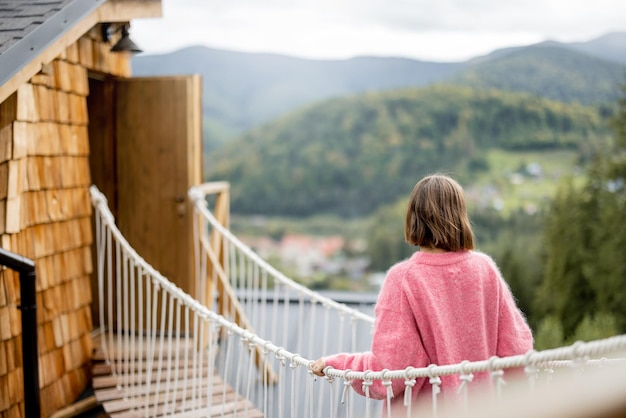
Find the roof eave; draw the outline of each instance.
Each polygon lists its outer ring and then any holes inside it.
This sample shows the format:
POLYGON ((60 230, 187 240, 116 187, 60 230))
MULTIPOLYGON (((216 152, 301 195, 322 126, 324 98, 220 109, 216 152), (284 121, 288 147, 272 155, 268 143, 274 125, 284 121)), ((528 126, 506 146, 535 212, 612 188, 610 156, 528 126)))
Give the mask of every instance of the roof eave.
POLYGON ((103 22, 122 22, 140 18, 162 17, 162 11, 161 0, 78 0, 69 4, 26 36, 0 56, 0 104, 4 101, 22 85, 39 72, 44 65, 50 62, 97 24, 103 22))

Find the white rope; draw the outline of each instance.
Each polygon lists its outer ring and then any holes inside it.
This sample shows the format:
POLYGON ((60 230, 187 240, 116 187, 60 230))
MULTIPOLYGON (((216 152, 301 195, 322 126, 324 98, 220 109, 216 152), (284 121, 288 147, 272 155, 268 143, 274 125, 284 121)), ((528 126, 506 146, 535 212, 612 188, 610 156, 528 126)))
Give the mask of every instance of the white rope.
MULTIPOLYGON (((330 306, 326 305, 322 305, 324 310, 323 312, 324 316, 322 326, 322 330, 324 331, 329 329, 330 317, 330 306)), ((322 332, 321 353, 329 353, 328 342, 330 336, 328 332, 322 332)), ((323 391, 319 391, 317 403, 320 405, 322 404, 324 397, 323 391)), ((317 418, 322 418, 322 408, 319 408, 317 418)))
MULTIPOLYGON (((225 381, 228 381, 228 376, 230 369, 230 360, 232 356, 232 351, 233 345, 226 343, 227 346, 225 362, 225 367, 222 369, 225 371, 223 376, 225 381)), ((225 411, 226 391, 226 387, 227 386, 223 385, 222 398, 222 416, 223 418, 225 411)), ((232 328, 228 327, 226 336, 231 336, 233 333, 232 328)))
MULTIPOLYGON (((364 372, 364 378, 362 384, 363 391, 365 396, 366 403, 365 416, 367 418, 371 418, 371 405, 370 388, 374 382, 369 378, 369 373, 372 373, 369 370, 364 372)), ((329 376, 329 373, 332 369, 328 367, 325 370, 325 374, 329 376)))
POLYGON ((202 378, 205 383, 206 388, 203 391, 206 396, 206 405, 212 408, 215 394, 214 380, 216 377, 216 372, 215 367, 217 360, 218 350, 218 343, 217 336, 219 335, 221 326, 208 318, 202 317, 204 324, 203 328, 205 329, 206 341, 204 346, 206 347, 203 351, 206 358, 206 375, 203 374, 202 378))
MULTIPOLYGON (((185 326, 184 331, 184 343, 185 347, 184 356, 184 364, 188 365, 190 361, 189 357, 190 345, 190 310, 188 306, 183 305, 184 313, 184 322, 185 326)), ((187 411, 187 400, 188 378, 188 373, 184 373, 183 380, 182 387, 183 385, 182 402, 182 412, 187 411)))
POLYGON ((412 379, 409 377, 409 373, 412 367, 407 367, 406 374, 404 382, 405 386, 404 397, 404 405, 407 411, 407 418, 411 418, 412 414, 411 410, 412 402, 412 390, 416 383, 416 379, 412 379))
MULTIPOLYGON (((212 362, 214 333, 204 336, 205 323, 224 330, 222 336, 245 340, 247 350, 241 350, 241 346, 225 340, 220 343, 220 355, 224 351, 224 367, 220 368, 225 382, 234 360, 239 368, 247 361, 249 378, 236 388, 250 387, 252 379, 254 347, 262 347, 265 360, 273 353, 278 364, 280 380, 285 380, 284 371, 288 362, 292 376, 291 385, 279 384, 277 410, 279 417, 285 416, 287 401, 294 416, 298 416, 298 406, 306 404, 300 398, 298 370, 304 370, 308 376, 312 360, 294 353, 237 325, 206 307, 166 279, 135 252, 118 230, 102 196, 96 189, 92 188, 92 196, 97 215, 96 232, 98 263, 98 280, 102 292, 99 296, 101 323, 108 324, 107 335, 103 336, 105 354, 111 359, 111 349, 117 344, 118 352, 122 352, 122 340, 130 337, 130 328, 134 329, 135 323, 149 325, 140 332, 146 333, 144 349, 147 353, 144 400, 151 408, 144 407, 146 416, 159 415, 164 409, 159 403, 159 376, 162 372, 165 335, 171 338, 179 331, 179 321, 172 325, 172 308, 176 306, 185 308, 185 338, 189 340, 189 325, 193 323, 193 366, 192 399, 183 406, 188 410, 196 409, 198 404, 205 403, 203 407, 209 410, 211 400, 205 398, 211 391, 202 391, 200 383, 202 379, 212 379, 213 372, 203 377, 203 361, 212 362), (122 273, 120 260, 131 260, 139 273, 122 273), (145 305, 123 305, 136 296, 141 301, 145 298, 145 305), (115 341, 112 336, 114 328, 128 331, 115 341), (137 281, 137 294, 128 286, 127 280, 137 281), (145 309, 145 316, 133 316, 135 311, 145 309), (117 315, 117 327, 113 327, 114 308, 117 315), (284 396, 289 388, 292 392, 291 399, 284 396), (156 356, 158 363, 156 369, 152 365, 156 356), (233 348, 239 350, 239 355, 232 353, 233 348), (209 346, 208 354, 201 349, 209 346), (165 316, 170 311, 169 323, 165 316), (155 394, 150 401, 148 394, 155 394)), ((371 385, 376 381, 382 381, 387 388, 387 404, 391 405, 391 383, 399 378, 405 382, 404 402, 410 409, 413 387, 416 379, 427 378, 432 387, 433 413, 436 417, 437 397, 440 390, 442 376, 455 375, 463 376, 461 391, 466 392, 472 373, 489 372, 496 385, 496 390, 501 390, 503 371, 510 368, 525 367, 531 376, 539 370, 548 372, 553 368, 571 365, 589 367, 595 359, 626 348, 626 334, 615 337, 515 356, 449 365, 382 371, 350 371, 325 368, 328 381, 339 378, 346 382, 361 381, 365 397, 366 417, 371 415, 371 385)), ((353 322, 362 320, 370 324, 371 317, 296 285, 261 261, 261 277, 265 274, 274 281, 273 310, 278 313, 279 288, 283 290, 285 306, 289 304, 290 290, 296 292, 299 300, 309 300, 312 308, 319 303, 324 309, 324 323, 329 324, 331 311, 343 319, 348 314, 353 322)), ((215 224, 214 228, 231 242, 224 249, 232 245, 234 250, 225 250, 227 259, 235 262, 230 268, 231 278, 248 269, 240 269, 239 257, 257 258, 251 251, 232 240, 230 232, 215 224)), ((113 371, 118 377, 118 383, 128 382, 127 369, 122 363, 112 364, 113 371)), ((341 334, 335 335, 325 334, 322 347, 327 353, 329 339, 336 342, 344 339, 343 325, 340 319, 341 334)), ((253 292, 246 297, 250 300, 266 299, 253 292)), ((252 283, 255 287, 259 283, 253 269, 252 283)), ((274 336, 274 326, 280 316, 273 316, 272 332, 274 336)), ((171 361, 178 362, 176 357, 165 365, 169 373, 171 361)), ((240 371, 236 371, 236 379, 244 377, 240 371)), ((356 335, 353 328, 347 335, 356 335)), ((129 396, 137 391, 128 390, 129 396)), ((299 341, 304 334, 296 336, 299 341)), ((299 313, 304 304, 298 306, 299 313)), ((259 373, 265 373, 263 367, 259 373)))
MULTIPOLYGON (((297 327, 296 344, 296 352, 304 352, 303 343, 303 336, 305 327, 301 326, 297 327)), ((303 299, 304 295, 300 294, 298 300, 298 324, 304 324, 304 301, 303 299)))
POLYGON ((470 362, 466 360, 460 363, 461 369, 461 373, 459 377, 461 382, 457 390, 457 394, 462 394, 463 399, 463 403, 466 411, 468 410, 468 395, 469 387, 468 389, 469 383, 473 382, 474 375, 473 373, 469 373, 465 370, 465 366, 470 362))
POLYGON ((277 352, 275 354, 276 358, 279 362, 279 380, 278 384, 284 386, 278 390, 278 418, 284 418, 284 407, 283 409, 284 399, 283 399, 285 380, 285 368, 286 370, 285 356, 281 354, 282 348, 278 348, 277 352))
MULTIPOLYGON (((269 378, 264 374, 262 379, 263 391, 263 415, 268 416, 270 407, 268 394, 269 396, 269 378)), ((263 351, 263 355, 267 358, 270 351, 264 344, 263 351)))
MULTIPOLYGON (((352 380, 348 379, 349 378, 344 378, 343 381, 343 390, 341 393, 341 403, 346 405, 346 410, 349 411, 349 407, 348 409, 349 404, 348 399, 346 395, 348 392, 348 390, 352 388, 352 380)), ((347 369, 346 372, 350 372, 350 369, 347 369)), ((369 392, 369 387, 368 390, 369 392)))
MULTIPOLYGON (((298 416, 296 408, 298 403, 298 398, 296 390, 296 385, 295 383, 291 385, 292 390, 291 393, 292 402, 290 402, 291 408, 290 412, 290 416, 293 417, 298 416)), ((294 361, 294 357, 291 357, 289 366, 291 370, 292 380, 294 382, 298 381, 294 378, 295 374, 295 370, 298 364, 294 361)))
MULTIPOLYGON (((159 324, 159 341, 158 346, 155 346, 155 351, 158 351, 157 370, 156 375, 160 377, 163 370, 163 350, 165 334, 166 314, 168 298, 168 294, 164 291, 160 292, 161 297, 160 310, 161 314, 159 324)), ((160 394, 161 379, 157 378, 154 398, 153 402, 154 406, 155 415, 157 415, 159 406, 160 394)))
MULTIPOLYGON (((96 249, 97 280, 99 289, 105 289, 104 280, 104 275, 105 249, 109 248, 104 240, 106 239, 106 230, 103 230, 104 226, 103 226, 101 217, 97 216, 95 217, 96 249)), ((105 306, 104 301, 105 297, 104 292, 100 291, 98 293, 99 319, 100 326, 106 329, 107 323, 105 320, 105 306)), ((107 335, 101 336, 102 341, 101 345, 106 359, 110 358, 106 336, 107 335)))
MULTIPOLYGON (((114 288, 113 283, 114 277, 113 273, 112 256, 113 247, 112 242, 112 233, 110 229, 106 229, 106 248, 107 252, 106 256, 107 268, 107 274, 106 281, 108 300, 108 316, 109 314, 107 331, 113 331, 113 321, 114 317, 113 312, 113 290, 114 288)), ((111 362, 109 356, 107 361, 112 367, 112 374, 116 376, 117 370, 115 362, 111 362)), ((114 348, 113 332, 109 332, 109 346, 112 351, 114 348)), ((103 222, 103 228, 107 227, 103 222)))
POLYGON ((267 324, 267 298, 266 298, 268 286, 268 278, 267 272, 263 270, 261 273, 261 288, 260 295, 261 303, 260 312, 261 310, 260 319, 261 326, 260 331, 261 335, 268 335, 267 324))
POLYGON ((329 404, 330 408, 329 415, 330 418, 336 418, 336 412, 334 398, 334 389, 333 384, 334 380, 333 378, 329 376, 325 376, 325 380, 326 379, 328 383, 329 397, 330 401, 329 404))
POLYGON ((392 380, 387 377, 389 370, 385 368, 382 372, 383 377, 382 384, 386 389, 387 414, 387 418, 391 418, 391 399, 394 397, 393 392, 392 384, 393 384, 392 380))
POLYGON ((144 356, 142 355, 144 347, 144 319, 145 321, 144 310, 143 275, 141 268, 138 268, 137 279, 139 283, 138 288, 138 315, 139 313, 138 322, 138 334, 139 338, 138 345, 138 368, 137 391, 139 394, 141 391, 141 385, 144 381, 143 379, 144 367, 143 369, 144 361, 144 356))
MULTIPOLYGON (((255 367, 252 361, 249 361, 247 380, 246 395, 246 399, 251 399, 251 389, 253 377, 254 367, 255 367)), ((255 343, 251 341, 248 341, 248 345, 249 355, 251 359, 254 355, 255 343)), ((248 407, 248 403, 246 401, 245 406, 245 412, 244 416, 247 416, 248 407)))
POLYGON ((172 357, 173 339, 174 304, 177 302, 170 294, 170 300, 168 304, 167 333, 167 352, 166 379, 165 383, 166 385, 164 397, 164 401, 163 402, 165 406, 164 410, 167 412, 167 409, 170 398, 170 394, 171 388, 173 361, 172 357))
MULTIPOLYGON (((156 297, 157 287, 150 278, 146 277, 146 318, 147 322, 146 343, 146 349, 147 353, 146 360, 146 393, 150 393, 152 382, 152 375, 154 360, 154 339, 157 334, 153 331, 153 327, 156 322, 156 312, 154 300, 156 297)), ((149 416, 150 409, 145 404, 144 407, 146 413, 145 417, 149 416)), ((113 335, 112 331, 110 334, 113 335)))
POLYGON ((316 320, 317 307, 318 305, 316 300, 312 300, 310 305, 309 332, 309 343, 307 353, 308 357, 314 357, 315 353, 314 347, 314 343, 316 343, 315 338, 315 331, 317 323, 316 320))
MULTIPOLYGON (((130 334, 129 319, 130 300, 129 293, 128 266, 128 257, 124 254, 121 259, 121 263, 122 301, 123 316, 120 322, 122 325, 122 337, 123 356, 121 360, 121 367, 128 371, 130 367, 130 342, 131 338, 130 334)), ((130 373, 126 372, 124 373, 123 386, 125 388, 129 388, 130 382, 130 373)))
MULTIPOLYGON (((305 400, 304 410, 308 412, 307 417, 313 417, 313 402, 310 401, 314 398, 314 382, 318 380, 314 375, 312 370, 307 370, 310 378, 307 381, 307 386, 308 394, 305 400)), ((321 410, 323 408, 319 408, 319 404, 317 409, 321 410)))
MULTIPOLYGON (((122 322, 123 318, 122 314, 123 310, 122 289, 123 288, 122 283, 123 279, 121 275, 121 264, 119 261, 116 265, 116 275, 115 273, 116 282, 115 289, 118 303, 116 304, 117 312, 117 330, 123 330, 122 322)), ((123 350, 123 336, 117 338, 117 356, 116 366, 119 373, 123 373, 123 350)), ((116 260, 121 260, 120 253, 121 251, 119 242, 116 241, 116 260)), ((123 380, 124 376, 123 374, 119 374, 118 382, 118 386, 121 390, 123 387, 123 380)))
POLYGON ((429 383, 431 384, 432 396, 432 408, 433 418, 437 418, 438 408, 438 396, 441 391, 440 387, 442 383, 440 376, 435 374, 436 365, 432 364, 427 368, 429 375, 429 383))
POLYGON ((342 311, 348 314, 352 314, 360 319, 370 323, 374 323, 374 318, 355 309, 350 308, 327 297, 325 297, 295 282, 280 272, 260 257, 247 246, 240 241, 231 231, 221 225, 208 209, 208 205, 205 198, 208 192, 217 188, 215 183, 210 183, 190 188, 188 195, 194 204, 195 208, 205 219, 243 254, 278 281, 310 299, 314 299, 324 305, 329 305, 338 311, 342 311))

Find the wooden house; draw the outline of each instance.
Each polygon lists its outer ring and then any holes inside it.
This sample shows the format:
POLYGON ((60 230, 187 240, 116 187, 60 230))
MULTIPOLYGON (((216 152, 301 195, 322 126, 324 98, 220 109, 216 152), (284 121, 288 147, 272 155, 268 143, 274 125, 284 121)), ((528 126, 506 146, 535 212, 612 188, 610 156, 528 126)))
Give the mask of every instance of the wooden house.
MULTIPOLYGON (((201 81, 197 75, 153 78, 131 78, 130 53, 110 51, 134 19, 159 17, 162 12, 161 0, 4 0, 0 2, 0 248, 35 261, 40 416, 46 417, 74 402, 89 385, 91 377, 92 333, 98 326, 95 292, 92 221, 89 188, 94 183, 107 197, 121 231, 142 256, 183 289, 193 294, 191 236, 191 208, 185 196, 190 186, 201 183, 201 81)), ((19 274, 4 267, 0 272, 0 417, 25 416, 19 274)))

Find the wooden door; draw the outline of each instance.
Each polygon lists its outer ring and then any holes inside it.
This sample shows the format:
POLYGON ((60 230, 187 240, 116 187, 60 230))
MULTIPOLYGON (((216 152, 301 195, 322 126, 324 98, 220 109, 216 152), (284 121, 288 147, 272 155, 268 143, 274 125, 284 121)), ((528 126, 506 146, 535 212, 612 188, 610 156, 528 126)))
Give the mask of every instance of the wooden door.
POLYGON ((199 76, 173 76, 154 78, 134 78, 117 80, 115 91, 116 176, 117 180, 116 215, 119 228, 134 249, 149 263, 183 290, 193 295, 195 286, 193 260, 193 210, 186 193, 190 187, 201 183, 201 80, 199 76))

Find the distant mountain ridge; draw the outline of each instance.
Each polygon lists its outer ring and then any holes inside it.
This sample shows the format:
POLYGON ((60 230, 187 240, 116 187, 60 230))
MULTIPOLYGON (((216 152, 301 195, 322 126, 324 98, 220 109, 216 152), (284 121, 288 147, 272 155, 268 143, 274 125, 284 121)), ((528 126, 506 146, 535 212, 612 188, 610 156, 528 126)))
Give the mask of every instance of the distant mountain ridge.
POLYGON ((613 32, 587 42, 569 43, 555 43, 561 46, 568 48, 607 60, 617 62, 622 64, 626 64, 626 32, 613 32))
POLYGON ((460 72, 448 78, 448 82, 465 85, 469 87, 481 89, 495 89, 516 92, 524 92, 567 103, 576 102, 586 105, 614 102, 619 96, 618 84, 626 82, 626 66, 613 61, 608 61, 553 43, 541 43, 529 47, 498 51, 485 59, 477 60, 460 72))
POLYGON ((404 58, 359 57, 347 60, 311 60, 272 54, 246 53, 218 50, 198 46, 185 48, 170 54, 138 56, 133 58, 133 74, 141 75, 202 74, 204 86, 203 96, 204 112, 210 123, 225 124, 227 133, 240 133, 303 105, 333 97, 413 86, 421 86, 436 82, 458 71, 464 64, 457 64, 425 62, 404 58))
POLYGON ((548 40, 534 44, 504 48, 498 49, 486 55, 472 58, 466 62, 472 63, 479 62, 503 56, 509 53, 535 47, 552 47, 568 49, 580 53, 608 61, 622 64, 626 64, 626 32, 612 32, 585 42, 578 42, 566 43, 552 40, 548 40))
POLYGON ((309 60, 273 54, 245 53, 212 49, 204 47, 189 47, 168 54, 135 56, 132 61, 133 74, 140 76, 182 74, 202 74, 205 137, 210 143, 207 149, 215 148, 225 141, 297 108, 330 98, 379 91, 423 86, 446 82, 487 89, 495 88, 537 94, 550 99, 587 104, 613 101, 617 93, 617 84, 624 81, 626 66, 626 32, 609 34, 587 42, 571 43, 546 42, 522 47, 506 48, 481 57, 458 63, 442 63, 422 61, 406 58, 361 57, 345 60, 309 60))

